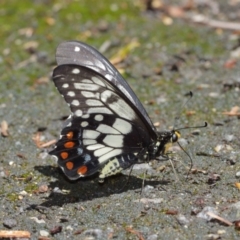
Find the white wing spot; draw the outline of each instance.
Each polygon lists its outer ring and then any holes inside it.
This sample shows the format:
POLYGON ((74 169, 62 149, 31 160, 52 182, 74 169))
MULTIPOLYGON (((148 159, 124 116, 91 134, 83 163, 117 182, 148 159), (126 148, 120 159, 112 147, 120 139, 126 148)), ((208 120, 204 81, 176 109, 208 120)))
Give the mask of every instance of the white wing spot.
POLYGON ((122 152, 122 150, 120 149, 114 149, 114 150, 98 158, 99 163, 103 163, 107 161, 108 160, 113 157, 121 154, 122 152))
POLYGON ((97 114, 99 115, 97 115, 93 118, 97 121, 102 121, 103 119, 103 115, 97 114))
POLYGON ((74 51, 76 52, 80 52, 80 47, 76 46, 75 45, 74 51))
POLYGON ((92 130, 88 130, 90 129, 86 130, 86 128, 83 132, 83 139, 95 139, 101 134, 99 132, 92 130))
POLYGON ((103 140, 103 142, 109 146, 116 148, 121 148, 123 145, 123 137, 125 136, 119 135, 107 135, 103 140))
POLYGON ((71 91, 70 90, 67 94, 68 96, 73 97, 75 96, 75 92, 71 91))
POLYGON ((113 126, 113 128, 117 129, 117 130, 123 134, 127 134, 131 132, 132 128, 131 124, 128 122, 122 119, 117 118, 114 123, 113 126))
POLYGON ((76 99, 72 101, 71 105, 77 106, 81 105, 80 104, 79 100, 76 100, 76 99))
POLYGON ((83 141, 83 145, 86 145, 84 146, 88 145, 97 144, 97 141, 96 140, 88 139, 84 139, 83 141))
POLYGON ((111 81, 112 81, 113 77, 112 75, 108 74, 106 74, 105 77, 106 78, 111 81))
POLYGON ((103 106, 103 103, 98 100, 91 99, 87 99, 86 102, 87 105, 90 106, 103 106))
POLYGON ((85 127, 88 126, 88 122, 86 121, 85 121, 81 123, 81 127, 85 127))
POLYGON ((65 126, 69 127, 72 126, 72 122, 70 122, 65 126))
POLYGON ((95 84, 81 83, 74 83, 75 90, 76 89, 84 90, 97 91, 99 88, 99 86, 95 84))
POLYGON ((93 92, 85 91, 81 91, 81 93, 84 97, 89 98, 95 98, 99 99, 100 97, 100 93, 98 92, 94 94, 93 92))
POLYGON ((94 82, 88 79, 84 79, 80 82, 88 83, 92 84, 94 82))
POLYGON ((80 73, 80 69, 76 68, 75 67, 72 71, 72 74, 79 74, 80 73))
POLYGON ((96 113, 111 114, 112 115, 113 114, 108 108, 102 107, 93 107, 88 109, 88 114, 96 113))
POLYGON ((106 87, 103 81, 96 77, 92 77, 93 82, 101 86, 106 87))
POLYGON ((87 146, 87 149, 90 150, 95 150, 101 148, 103 148, 105 146, 101 144, 95 144, 93 145, 87 146))
POLYGON ((61 86, 64 88, 68 88, 69 86, 69 84, 67 83, 65 83, 61 86))
POLYGON ((83 114, 82 110, 79 109, 75 111, 75 115, 78 117, 82 116, 82 112, 83 114))
MULTIPOLYGON (((95 61, 94 64, 95 62, 95 66, 97 66, 97 67, 102 69, 105 70, 106 70, 105 65, 100 61, 95 61)), ((99 73, 99 70, 98 71, 99 73)))
POLYGON ((120 99, 118 99, 118 101, 110 103, 109 106, 114 112, 120 116, 129 120, 134 120, 135 118, 135 114, 133 110, 124 100, 120 99))
POLYGON ((119 134, 119 132, 113 128, 105 124, 100 124, 96 130, 102 133, 107 134, 119 134))
POLYGON ((86 119, 89 118, 90 115, 89 114, 85 114, 81 116, 83 117, 82 118, 86 119))
POLYGON ((107 102, 108 98, 110 98, 112 96, 112 92, 108 90, 104 91, 101 95, 101 99, 103 102, 107 102))
POLYGON ((103 155, 111 151, 112 150, 114 149, 109 147, 105 147, 100 149, 99 149, 95 151, 94 152, 94 156, 98 157, 103 155))

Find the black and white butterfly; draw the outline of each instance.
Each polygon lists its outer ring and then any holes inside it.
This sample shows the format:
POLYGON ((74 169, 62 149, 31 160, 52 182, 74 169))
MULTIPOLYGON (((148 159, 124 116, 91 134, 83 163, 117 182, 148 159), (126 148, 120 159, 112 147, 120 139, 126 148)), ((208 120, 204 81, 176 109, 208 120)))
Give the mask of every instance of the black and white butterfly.
POLYGON ((178 140, 180 133, 175 130, 163 132, 159 132, 156 130, 143 106, 133 91, 117 70, 105 57, 92 47, 84 43, 75 41, 69 41, 60 44, 57 49, 56 54, 56 59, 58 66, 54 69, 52 78, 58 90, 69 106, 71 110, 71 114, 61 132, 60 138, 55 147, 49 154, 56 156, 59 165, 68 178, 73 180, 82 177, 89 176, 100 171, 99 180, 103 181, 104 178, 115 174, 139 161, 148 161, 165 155, 169 144, 178 140))

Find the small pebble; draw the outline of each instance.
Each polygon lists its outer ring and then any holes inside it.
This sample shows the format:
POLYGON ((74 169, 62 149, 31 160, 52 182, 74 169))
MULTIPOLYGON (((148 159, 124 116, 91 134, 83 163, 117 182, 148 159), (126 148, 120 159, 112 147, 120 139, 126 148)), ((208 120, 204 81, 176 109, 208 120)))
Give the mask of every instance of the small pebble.
POLYGON ((153 235, 149 235, 146 240, 158 240, 159 239, 157 234, 151 234, 153 235))
POLYGON ((23 190, 24 191, 19 192, 19 194, 24 196, 27 195, 27 192, 23 190))
POLYGON ((177 221, 178 221, 180 225, 187 226, 188 225, 190 221, 182 214, 178 214, 177 217, 177 221))
POLYGON ((36 217, 30 217, 30 219, 34 220, 36 223, 41 224, 45 224, 46 223, 43 219, 39 219, 36 217))
POLYGON ((234 175, 238 178, 240 178, 240 171, 239 171, 234 175))
POLYGON ((48 153, 49 152, 41 152, 39 155, 40 160, 41 159, 45 159, 49 156, 48 153))
POLYGON ((73 227, 70 225, 69 224, 66 228, 66 230, 68 230, 73 231, 73 227))
POLYGON ((154 187, 150 185, 146 185, 143 190, 145 192, 149 191, 150 190, 154 189, 154 187))
POLYGON ((56 186, 53 190, 54 193, 62 193, 62 190, 57 187, 56 186))
POLYGON ((219 93, 215 92, 210 92, 209 95, 209 97, 216 98, 220 97, 219 96, 219 93))
POLYGON ((218 213, 215 208, 208 206, 206 206, 202 211, 197 214, 198 219, 199 218, 202 218, 208 221, 209 221, 213 218, 207 214, 208 212, 213 213, 217 215, 218 215, 218 213))
POLYGON ((235 136, 233 135, 225 135, 224 138, 224 140, 228 142, 233 142, 231 141, 235 140, 235 136))
POLYGON ((50 236, 49 235, 49 232, 45 230, 40 230, 40 232, 39 232, 41 236, 46 237, 50 236))
POLYGON ((3 224, 4 226, 10 229, 16 226, 17 226, 17 221, 14 219, 6 218, 8 219, 4 219, 3 224))
POLYGON ((85 231, 81 234, 87 236, 83 239, 85 240, 89 240, 100 239, 104 239, 103 236, 103 231, 100 229, 89 229, 85 231))
POLYGON ((151 166, 147 163, 142 163, 140 164, 136 164, 133 166, 133 170, 138 170, 145 169, 143 170, 147 169, 151 169, 151 166))
POLYGON ((4 171, 0 171, 0 177, 4 178, 5 176, 6 178, 6 175, 4 171))

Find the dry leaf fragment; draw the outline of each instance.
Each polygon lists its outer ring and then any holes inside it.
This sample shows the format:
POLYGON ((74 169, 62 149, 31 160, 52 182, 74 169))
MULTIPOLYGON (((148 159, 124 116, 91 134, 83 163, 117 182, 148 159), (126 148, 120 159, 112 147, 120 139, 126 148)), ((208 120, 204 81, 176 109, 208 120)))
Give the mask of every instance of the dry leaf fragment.
POLYGON ((48 191, 48 186, 44 184, 40 186, 39 185, 38 192, 40 193, 44 193, 48 191))
POLYGON ((219 29, 225 29, 235 31, 240 31, 240 24, 236 22, 234 22, 220 21, 208 18, 206 16, 202 15, 195 15, 191 18, 190 19, 194 22, 200 24, 207 25, 207 26, 219 29))
POLYGON ((8 124, 4 119, 1 123, 1 134, 3 137, 7 137, 9 135, 8 130, 8 124))
POLYGON ((45 148, 50 146, 56 143, 56 140, 55 139, 47 142, 43 142, 41 138, 42 133, 40 132, 36 132, 36 134, 34 134, 32 138, 38 148, 45 148))
POLYGON ((228 69, 231 69, 236 66, 237 61, 234 59, 230 59, 228 60, 224 63, 224 67, 228 69))
POLYGON ((165 213, 168 215, 177 215, 178 213, 178 211, 173 209, 168 209, 165 213))
POLYGON ((18 33, 21 35, 23 35, 27 37, 31 37, 32 36, 34 32, 34 28, 28 27, 27 28, 23 28, 18 30, 18 33))
POLYGON ((128 44, 126 45, 117 52, 110 60, 110 62, 114 65, 115 65, 121 62, 125 59, 126 59, 129 54, 132 50, 140 45, 138 41, 137 40, 133 40, 128 44))
POLYGON ((237 221, 234 221, 235 228, 236 230, 240 230, 240 221, 239 220, 235 220, 237 221))
POLYGON ((50 230, 51 235, 54 235, 61 232, 62 230, 62 226, 56 226, 50 230))
POLYGON ((206 214, 212 218, 216 219, 221 222, 229 226, 233 225, 233 223, 219 216, 212 212, 207 212, 206 214))
POLYGON ((47 24, 51 26, 55 24, 55 22, 56 22, 54 18, 50 17, 46 17, 45 20, 47 24))
POLYGON ((176 18, 180 18, 184 17, 185 13, 184 9, 181 7, 175 5, 171 5, 167 7, 167 13, 172 17, 176 18))
POLYGON ((240 189, 240 183, 239 182, 235 182, 235 186, 239 189, 240 189))
POLYGON ((238 106, 236 106, 232 107, 232 109, 228 112, 223 112, 222 114, 229 116, 240 116, 239 108, 240 109, 238 106))
POLYGON ((45 148, 50 146, 56 143, 57 141, 58 140, 54 139, 52 140, 51 140, 45 143, 42 143, 40 146, 40 148, 45 148))
POLYGON ((139 240, 144 240, 144 239, 141 233, 135 230, 130 226, 131 227, 126 227, 126 231, 127 231, 136 235, 137 236, 139 240))
POLYGON ((30 232, 26 231, 10 231, 0 230, 0 238, 30 238, 31 235, 30 232))

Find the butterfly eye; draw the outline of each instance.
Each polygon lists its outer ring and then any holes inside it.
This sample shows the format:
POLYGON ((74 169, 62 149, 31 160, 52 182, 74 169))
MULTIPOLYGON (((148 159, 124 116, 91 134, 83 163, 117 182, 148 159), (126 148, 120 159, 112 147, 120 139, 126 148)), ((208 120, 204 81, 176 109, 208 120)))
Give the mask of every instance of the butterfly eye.
POLYGON ((179 137, 180 137, 180 133, 175 131, 172 136, 172 142, 177 142, 179 137))

